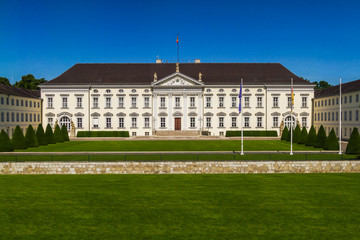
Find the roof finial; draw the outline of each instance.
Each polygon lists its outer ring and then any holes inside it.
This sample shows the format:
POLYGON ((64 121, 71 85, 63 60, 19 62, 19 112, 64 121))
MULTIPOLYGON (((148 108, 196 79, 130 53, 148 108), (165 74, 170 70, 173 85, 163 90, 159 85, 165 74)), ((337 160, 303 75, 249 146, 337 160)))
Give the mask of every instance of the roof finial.
POLYGON ((177 61, 176 66, 176 72, 179 72, 179 63, 177 61))
POLYGON ((202 74, 203 73, 199 72, 199 80, 201 83, 202 79, 202 74))
POLYGON ((157 73, 155 71, 153 76, 154 78, 154 82, 158 81, 157 80, 157 73))

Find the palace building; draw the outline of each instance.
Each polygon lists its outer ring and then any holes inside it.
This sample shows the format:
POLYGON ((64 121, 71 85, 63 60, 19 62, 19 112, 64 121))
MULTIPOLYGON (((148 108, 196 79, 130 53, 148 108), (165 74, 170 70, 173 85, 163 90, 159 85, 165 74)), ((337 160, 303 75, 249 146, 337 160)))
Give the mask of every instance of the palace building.
POLYGON ((300 78, 278 63, 201 63, 197 61, 193 63, 162 63, 158 60, 157 63, 123 64, 76 64, 58 77, 41 85, 41 96, 44 101, 43 124, 64 124, 75 133, 80 130, 93 131, 129 131, 130 136, 174 135, 199 135, 205 133, 211 135, 222 136, 229 130, 240 130, 239 105, 239 93, 241 77, 243 81, 242 123, 245 130, 275 130, 280 132, 284 125, 290 125, 291 93, 290 80, 293 79, 295 99, 293 111, 294 115, 293 123, 297 123, 308 128, 311 126, 312 100, 314 96, 314 84, 300 78))

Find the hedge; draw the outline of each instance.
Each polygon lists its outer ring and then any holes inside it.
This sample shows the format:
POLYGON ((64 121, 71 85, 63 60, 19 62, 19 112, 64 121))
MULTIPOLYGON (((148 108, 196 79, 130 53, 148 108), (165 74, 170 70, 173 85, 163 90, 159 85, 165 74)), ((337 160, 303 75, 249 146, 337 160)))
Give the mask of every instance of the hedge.
MULTIPOLYGON (((248 131, 243 131, 243 136, 248 137, 277 137, 277 131, 272 131, 274 130, 268 131, 252 131, 246 130, 248 131)), ((241 131, 226 131, 226 137, 237 137, 241 136, 241 131)))
POLYGON ((285 128, 284 128, 282 133, 281 140, 286 140, 287 138, 288 133, 289 131, 286 125, 285 128))
POLYGON ((0 134, 0 152, 9 152, 14 150, 13 147, 12 143, 7 134, 3 129, 0 134))
POLYGON ((19 125, 17 125, 14 131, 12 139, 12 144, 15 150, 16 149, 26 149, 26 147, 25 138, 21 129, 19 125))
POLYGON ((37 147, 39 146, 37 138, 34 130, 32 126, 33 125, 29 125, 29 127, 27 129, 25 136, 25 143, 27 147, 37 147))
POLYGON ((323 126, 324 125, 321 125, 317 135, 316 142, 315 140, 314 147, 317 148, 323 148, 325 144, 326 140, 327 139, 325 130, 323 126))
POLYGON ((325 150, 339 150, 339 144, 338 139, 335 133, 334 129, 332 129, 329 135, 326 140, 324 147, 325 150))
POLYGON ((351 135, 346 149, 346 153, 349 154, 360 154, 360 138, 359 133, 357 128, 355 127, 351 135))
POLYGON ((51 126, 48 124, 46 128, 45 136, 48 144, 54 144, 56 143, 55 139, 51 126))
POLYGON ((129 132, 127 131, 78 131, 77 133, 77 137, 129 137, 129 132))
POLYGON ((63 124, 61 128, 61 133, 62 131, 64 141, 70 141, 69 138, 68 134, 67 127, 63 124))
POLYGON ((315 128, 312 126, 311 126, 307 139, 306 143, 304 144, 307 146, 314 146, 314 145, 316 141, 317 136, 315 128))

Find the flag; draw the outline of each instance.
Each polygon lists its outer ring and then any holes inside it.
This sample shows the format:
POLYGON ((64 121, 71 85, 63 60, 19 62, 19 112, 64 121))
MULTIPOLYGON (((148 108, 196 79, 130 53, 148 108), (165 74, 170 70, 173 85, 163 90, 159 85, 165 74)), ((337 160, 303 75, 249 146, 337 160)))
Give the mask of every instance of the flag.
POLYGON ((177 37, 176 43, 180 42, 179 41, 178 34, 177 37))
POLYGON ((241 113, 241 106, 242 102, 241 104, 242 94, 242 78, 241 80, 240 88, 239 95, 239 113, 241 113))
POLYGON ((291 101, 292 107, 294 104, 294 97, 293 86, 291 86, 291 101))

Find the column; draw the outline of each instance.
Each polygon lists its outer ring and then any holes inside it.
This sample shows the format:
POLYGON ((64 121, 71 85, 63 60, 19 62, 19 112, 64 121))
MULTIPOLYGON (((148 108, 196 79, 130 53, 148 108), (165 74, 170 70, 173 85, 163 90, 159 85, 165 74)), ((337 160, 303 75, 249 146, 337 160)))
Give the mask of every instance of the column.
POLYGON ((198 106, 198 121, 199 119, 198 129, 201 131, 203 128, 204 119, 203 108, 203 94, 198 94, 198 100, 197 98, 198 106))
POLYGON ((188 106, 187 105, 187 94, 183 94, 183 115, 182 128, 180 129, 185 130, 189 129, 188 128, 187 121, 188 118, 187 113, 188 106))
POLYGON ((172 106, 172 94, 168 94, 168 119, 167 126, 169 130, 174 130, 174 124, 172 114, 173 107, 172 106))
POLYGON ((156 120, 158 119, 157 114, 157 94, 153 94, 153 104, 152 119, 153 123, 152 127, 153 131, 156 131, 157 130, 156 123, 157 125, 156 120))

